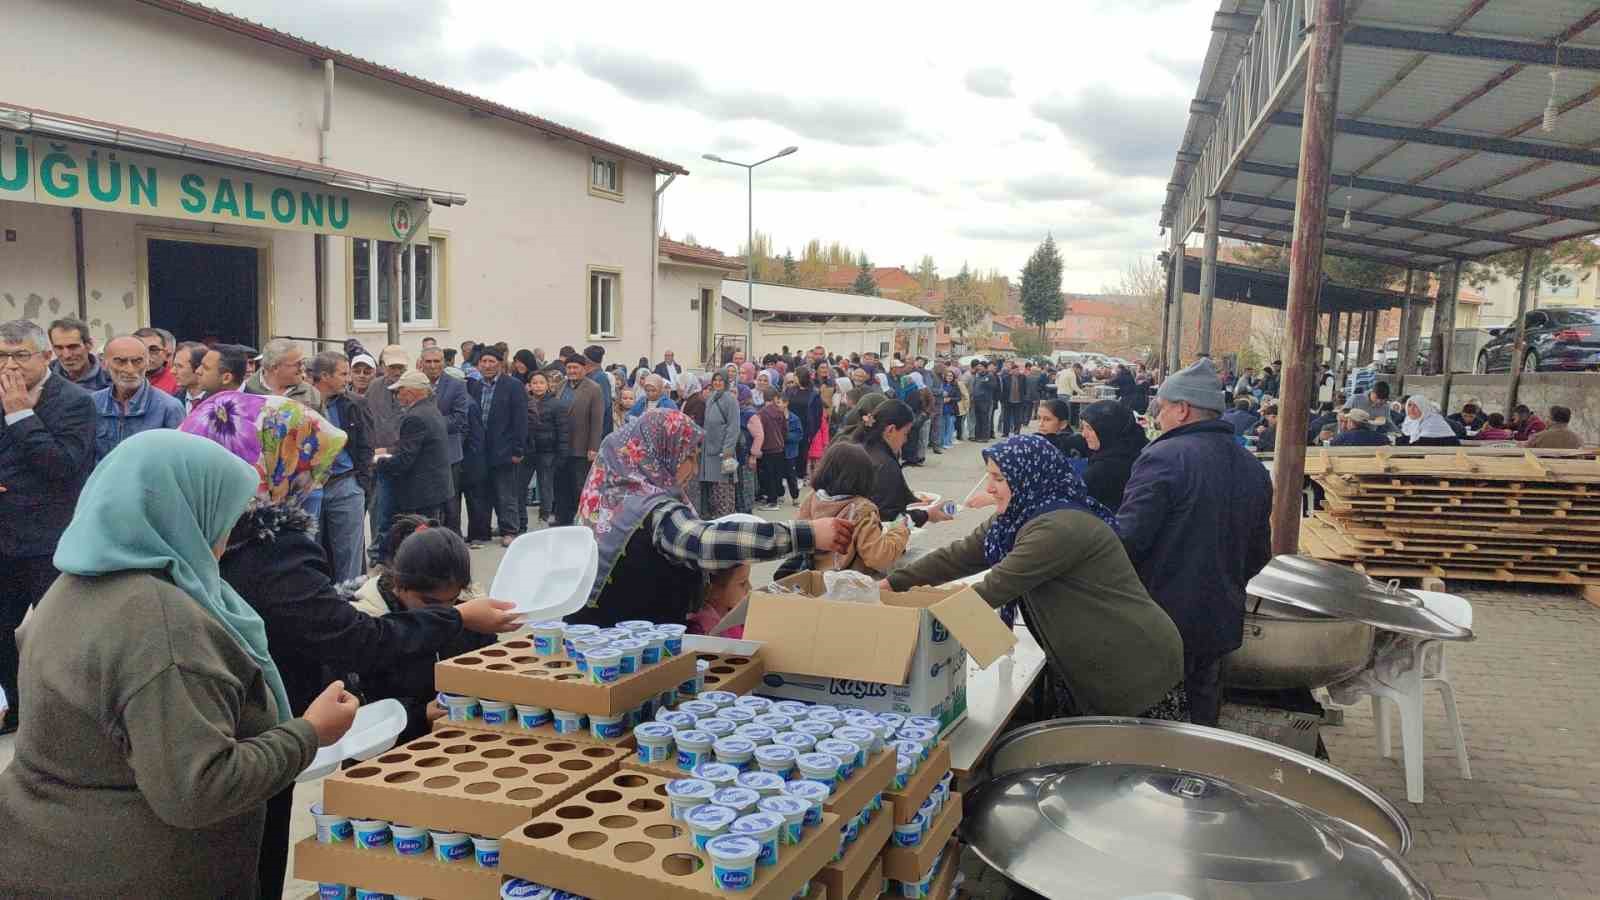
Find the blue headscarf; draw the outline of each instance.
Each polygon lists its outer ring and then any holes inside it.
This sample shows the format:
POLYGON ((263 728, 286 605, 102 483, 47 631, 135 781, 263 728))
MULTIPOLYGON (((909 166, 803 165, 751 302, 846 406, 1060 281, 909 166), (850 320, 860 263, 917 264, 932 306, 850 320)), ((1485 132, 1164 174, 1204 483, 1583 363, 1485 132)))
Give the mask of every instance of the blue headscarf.
POLYGON ((293 714, 277 667, 269 654, 265 626, 259 615, 222 579, 212 547, 228 535, 257 492, 261 479, 256 469, 213 441, 167 428, 140 433, 121 442, 94 470, 83 489, 73 517, 62 536, 53 561, 59 571, 90 577, 141 569, 163 575, 205 609, 256 662, 277 703, 278 721, 287 721, 293 714))
POLYGON ((1086 485, 1073 469, 1066 456, 1039 435, 1026 434, 1012 437, 981 452, 984 459, 995 463, 1005 477, 1012 494, 1005 511, 993 517, 984 541, 985 556, 991 566, 999 564, 1013 549, 1017 535, 1028 522, 1039 515, 1063 509, 1078 509, 1093 514, 1114 529, 1118 526, 1115 514, 1088 494, 1086 485))

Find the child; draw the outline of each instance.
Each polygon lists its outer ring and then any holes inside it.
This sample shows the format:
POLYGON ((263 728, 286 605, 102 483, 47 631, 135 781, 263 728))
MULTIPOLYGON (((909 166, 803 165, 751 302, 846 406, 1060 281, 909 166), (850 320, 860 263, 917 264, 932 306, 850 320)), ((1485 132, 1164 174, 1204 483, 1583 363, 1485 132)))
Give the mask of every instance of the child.
MULTIPOLYGON (((726 616, 738 607, 751 593, 750 577, 751 567, 747 562, 731 568, 712 571, 709 576, 704 605, 688 618, 689 632, 695 634, 708 634, 726 616)), ((743 634, 743 625, 730 627, 722 636, 738 640, 743 634)))
POLYGON ((852 569, 880 579, 889 571, 904 552, 909 540, 909 519, 891 527, 884 527, 878 509, 871 499, 876 481, 876 468, 866 450, 859 444, 840 442, 828 448, 819 461, 812 482, 813 490, 801 505, 799 514, 802 519, 818 517, 842 517, 854 522, 854 533, 850 548, 842 554, 815 552, 803 567, 826 571, 852 569))
POLYGON ((1515 439, 1515 433, 1507 428, 1505 418, 1503 414, 1497 412, 1489 414, 1486 426, 1476 434, 1476 439, 1482 441, 1511 441, 1515 439))
POLYGON ((801 456, 801 446, 804 436, 804 428, 800 417, 789 409, 788 401, 780 393, 775 402, 786 417, 787 429, 784 451, 787 465, 786 480, 792 504, 797 507, 800 505, 798 484, 802 465, 801 456))

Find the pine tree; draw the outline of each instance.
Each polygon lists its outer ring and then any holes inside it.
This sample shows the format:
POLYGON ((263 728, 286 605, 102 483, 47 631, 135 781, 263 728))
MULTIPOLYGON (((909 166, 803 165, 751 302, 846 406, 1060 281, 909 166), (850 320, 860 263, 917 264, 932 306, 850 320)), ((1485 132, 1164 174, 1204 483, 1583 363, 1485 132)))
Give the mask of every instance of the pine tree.
POLYGON ((1044 338, 1046 325, 1062 318, 1065 313, 1065 301, 1061 294, 1063 263, 1052 236, 1047 233, 1047 237, 1033 252, 1023 270, 1021 288, 1021 303, 1024 322, 1038 326, 1040 338, 1044 338))
POLYGON ((874 277, 872 267, 867 255, 863 252, 859 259, 859 271, 850 289, 852 293, 869 296, 879 296, 880 292, 874 277))
POLYGON ((964 347, 967 343, 968 333, 976 329, 993 310, 975 281, 965 262, 960 272, 950 281, 940 312, 948 329, 956 334, 959 342, 964 347))
POLYGON ((797 285, 799 282, 799 273, 797 264, 795 259, 790 251, 786 250, 782 260, 783 268, 782 283, 786 285, 797 285))

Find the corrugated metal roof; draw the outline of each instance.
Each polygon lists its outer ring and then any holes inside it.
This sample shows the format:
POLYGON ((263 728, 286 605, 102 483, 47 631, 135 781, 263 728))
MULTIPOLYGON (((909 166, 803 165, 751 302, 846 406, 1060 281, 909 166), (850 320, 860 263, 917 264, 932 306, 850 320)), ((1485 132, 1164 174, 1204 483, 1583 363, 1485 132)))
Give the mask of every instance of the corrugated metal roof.
MULTIPOLYGON (((931 321, 937 317, 912 305, 889 299, 764 283, 755 283, 755 309, 759 313, 805 314, 836 317, 917 319, 931 321)), ((742 307, 748 307, 746 283, 740 280, 723 279, 721 295, 742 307)))

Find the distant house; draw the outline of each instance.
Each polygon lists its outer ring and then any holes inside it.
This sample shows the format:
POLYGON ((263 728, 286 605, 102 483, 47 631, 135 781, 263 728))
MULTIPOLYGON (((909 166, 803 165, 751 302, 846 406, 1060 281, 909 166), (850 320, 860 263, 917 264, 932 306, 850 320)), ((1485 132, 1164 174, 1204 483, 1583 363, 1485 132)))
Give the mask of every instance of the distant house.
MULTIPOLYGON (((921 292, 921 285, 917 278, 902 267, 876 267, 871 270, 881 296, 895 298, 909 297, 911 292, 921 292)), ((822 288, 829 290, 848 291, 854 283, 860 272, 860 266, 838 266, 827 272, 822 288)))
POLYGON ((744 271, 744 259, 726 256, 715 249, 691 245, 661 237, 659 241, 655 298, 655 345, 663 351, 671 350, 680 364, 693 367, 713 358, 716 346, 716 323, 723 278, 744 271))

